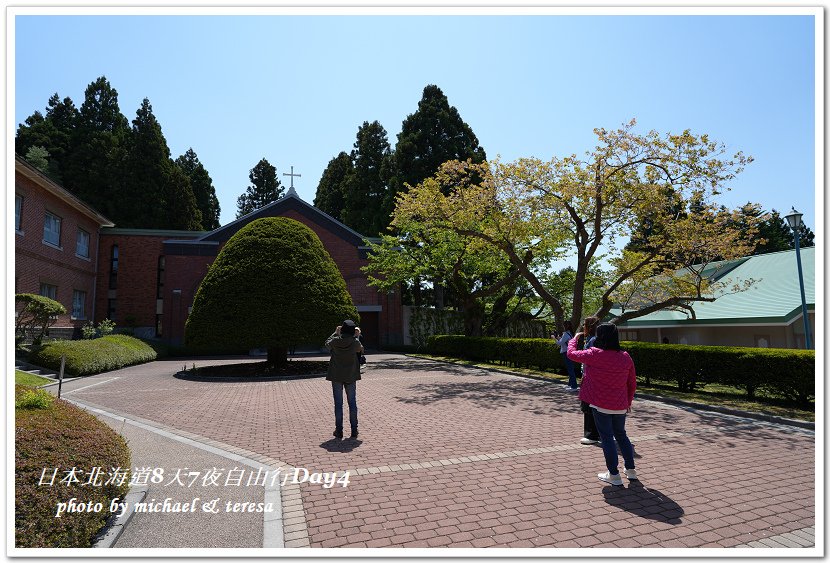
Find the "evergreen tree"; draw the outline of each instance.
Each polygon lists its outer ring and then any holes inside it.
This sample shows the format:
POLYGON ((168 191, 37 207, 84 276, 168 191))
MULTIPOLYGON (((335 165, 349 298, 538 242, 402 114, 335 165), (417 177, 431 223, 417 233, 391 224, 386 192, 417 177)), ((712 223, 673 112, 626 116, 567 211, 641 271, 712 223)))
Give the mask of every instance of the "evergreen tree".
POLYGON ((314 206, 333 217, 342 221, 345 202, 345 181, 353 170, 352 160, 349 154, 341 151, 339 155, 331 159, 323 173, 315 195, 314 206))
POLYGON ((354 167, 345 180, 343 222, 358 232, 370 236, 376 236, 384 230, 389 223, 389 217, 385 210, 385 201, 387 189, 383 168, 391 152, 386 131, 377 120, 371 123, 365 122, 358 130, 357 137, 351 156, 354 167))
POLYGON ((165 192, 163 196, 164 206, 162 210, 164 214, 162 218, 162 228, 188 230, 202 230, 202 216, 188 178, 184 171, 177 166, 170 165, 168 176, 164 186, 165 192))
POLYGON ((398 136, 391 168, 390 188, 386 198, 387 214, 393 210, 397 193, 405 190, 405 183, 414 186, 436 173, 441 165, 448 160, 463 160, 471 159, 474 164, 483 162, 486 158, 485 152, 469 125, 463 121, 457 109, 449 105, 448 100, 440 88, 434 85, 427 85, 424 90, 416 112, 408 116, 403 122, 401 131, 398 136))
MULTIPOLYGON (((759 243, 755 250, 754 254, 762 254, 779 251, 795 249, 795 237, 785 218, 781 216, 777 210, 773 209, 760 223, 758 227, 758 238, 766 240, 762 243, 759 243)), ((799 228, 799 244, 802 248, 807 247, 814 246, 814 233, 803 222, 799 228)))
POLYGON ((189 148, 187 152, 176 159, 176 164, 187 177, 201 215, 201 228, 205 230, 212 230, 219 227, 220 207, 210 175, 199 160, 193 149, 189 148))
POLYGON ((278 179, 276 169, 263 157, 254 168, 250 170, 249 177, 251 185, 247 187, 246 192, 239 196, 237 202, 238 209, 237 218, 241 217, 277 200, 282 196, 284 189, 278 179))
POLYGON ((66 164, 72 145, 72 141, 78 117, 78 112, 71 99, 67 97, 62 102, 56 92, 49 100, 45 116, 37 111, 25 120, 25 124, 21 124, 18 129, 15 141, 15 151, 21 155, 27 155, 33 147, 40 147, 48 152, 48 165, 42 171, 55 181, 61 183, 63 179, 62 169, 66 164))
POLYGON ((121 114, 118 104, 117 92, 103 75, 88 86, 85 92, 85 99, 77 116, 76 126, 72 135, 70 155, 62 168, 65 187, 121 226, 128 226, 121 220, 130 218, 132 211, 123 207, 124 186, 123 181, 127 139, 129 135, 129 121, 121 114))
POLYGON ((46 174, 49 164, 49 154, 47 150, 40 146, 32 146, 27 152, 25 156, 26 161, 40 171, 46 174))

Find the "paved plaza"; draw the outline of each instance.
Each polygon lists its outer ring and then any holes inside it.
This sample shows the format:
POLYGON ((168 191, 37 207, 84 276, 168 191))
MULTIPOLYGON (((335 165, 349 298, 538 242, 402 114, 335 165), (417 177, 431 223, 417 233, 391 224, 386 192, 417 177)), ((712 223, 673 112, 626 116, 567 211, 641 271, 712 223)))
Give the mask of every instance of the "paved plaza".
MULTIPOLYGON (((357 390, 361 432, 358 440, 334 440, 331 385, 322 378, 264 382, 196 381, 175 377, 185 360, 164 360, 65 383, 64 397, 92 409, 127 438, 133 452, 133 465, 164 468, 164 482, 148 483, 147 499, 222 498, 219 514, 136 513, 114 547, 235 547, 400 547, 653 548, 814 547, 815 516, 815 433, 803 429, 636 399, 627 423, 641 480, 616 487, 600 482, 595 474, 605 470, 601 448, 580 445, 582 420, 577 398, 559 383, 524 378, 489 370, 391 354, 371 355, 357 390), (228 479, 232 476, 248 482, 258 466, 321 476, 349 471, 349 486, 288 482, 277 491, 228 479), (270 514, 224 512, 225 501, 262 503, 277 498, 278 510, 270 514), (189 487, 186 478, 172 480, 177 468, 201 475, 189 487), (223 483, 206 483, 201 477, 214 468, 223 483)), ((255 360, 187 360, 187 366, 255 360)))

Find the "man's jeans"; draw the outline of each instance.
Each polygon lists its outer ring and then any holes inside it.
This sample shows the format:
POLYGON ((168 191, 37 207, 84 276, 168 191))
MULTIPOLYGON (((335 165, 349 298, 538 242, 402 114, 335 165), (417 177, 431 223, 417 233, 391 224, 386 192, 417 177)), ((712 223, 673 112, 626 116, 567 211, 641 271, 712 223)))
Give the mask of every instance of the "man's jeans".
POLYGON ((577 389, 577 380, 575 372, 575 365, 573 361, 568 358, 566 353, 561 353, 563 358, 563 359, 569 379, 568 386, 573 389, 577 389))
POLYGON ((336 429, 342 431, 343 425, 343 393, 344 387, 346 393, 349 409, 349 414, 350 424, 352 432, 356 432, 358 425, 356 395, 356 381, 348 384, 332 381, 332 385, 334 401, 336 429))
POLYGON ((633 448, 625 430, 626 414, 609 414, 600 412, 593 408, 594 419, 599 432, 607 467, 612 475, 618 474, 618 457, 616 444, 618 444, 624 460, 625 469, 635 469, 633 448))

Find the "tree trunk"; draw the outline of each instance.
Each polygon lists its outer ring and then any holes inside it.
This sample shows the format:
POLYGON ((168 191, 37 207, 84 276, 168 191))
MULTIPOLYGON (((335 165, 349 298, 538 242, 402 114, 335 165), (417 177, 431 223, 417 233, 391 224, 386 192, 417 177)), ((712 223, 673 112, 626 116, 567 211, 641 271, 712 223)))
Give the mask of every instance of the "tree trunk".
POLYGON ((270 369, 277 370, 283 368, 287 363, 287 347, 269 347, 267 351, 268 354, 267 359, 267 363, 270 369))
POLYGON ((464 314, 465 336, 482 336, 482 327, 484 315, 484 306, 476 301, 472 300, 464 304, 464 314))

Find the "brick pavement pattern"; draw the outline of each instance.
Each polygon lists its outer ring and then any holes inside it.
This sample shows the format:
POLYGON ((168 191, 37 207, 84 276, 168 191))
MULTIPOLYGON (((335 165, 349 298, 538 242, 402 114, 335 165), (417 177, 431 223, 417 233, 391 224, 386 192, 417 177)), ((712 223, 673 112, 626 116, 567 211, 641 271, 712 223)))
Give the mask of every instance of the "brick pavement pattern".
MULTIPOLYGON (((582 419, 577 399, 560 384, 517 377, 492 371, 388 354, 371 356, 357 389, 361 439, 334 441, 331 387, 323 378, 264 382, 197 382, 174 377, 183 360, 161 361, 80 380, 69 385, 74 400, 145 420, 282 463, 315 471, 351 471, 350 486, 326 488, 306 483, 283 489, 286 547, 720 547, 805 546, 815 524, 815 432, 636 399, 627 423, 641 480, 618 488, 598 481, 595 474, 605 470, 601 448, 580 445, 582 419), (110 382, 85 387, 108 378, 110 382)), ((240 360, 195 361, 196 366, 240 360)))

